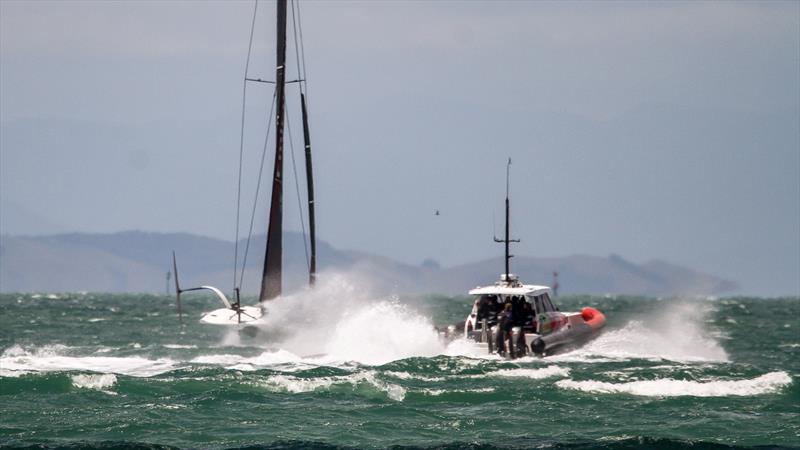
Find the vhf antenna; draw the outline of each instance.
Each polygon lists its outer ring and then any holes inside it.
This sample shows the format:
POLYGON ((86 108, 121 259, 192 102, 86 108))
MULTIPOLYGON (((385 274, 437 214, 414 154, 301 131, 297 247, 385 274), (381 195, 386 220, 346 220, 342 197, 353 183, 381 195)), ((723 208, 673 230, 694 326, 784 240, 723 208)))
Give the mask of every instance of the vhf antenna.
POLYGON ((510 271, 509 268, 509 259, 514 256, 509 254, 510 249, 509 244, 513 242, 518 243, 520 239, 510 239, 510 219, 509 221, 510 213, 509 190, 510 167, 511 165, 511 158, 508 158, 506 180, 505 216, 505 238, 501 240, 495 236, 494 241, 498 243, 503 242, 505 245, 505 276, 506 280, 509 280, 510 271))

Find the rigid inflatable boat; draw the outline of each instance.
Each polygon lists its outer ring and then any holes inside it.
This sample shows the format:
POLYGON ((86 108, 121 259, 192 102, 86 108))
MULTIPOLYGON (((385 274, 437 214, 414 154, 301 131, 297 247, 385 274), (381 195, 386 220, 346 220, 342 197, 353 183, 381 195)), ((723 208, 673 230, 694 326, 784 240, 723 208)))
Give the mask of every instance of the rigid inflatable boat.
POLYGON ((463 335, 460 326, 450 326, 440 332, 446 340, 463 336, 485 346, 488 352, 514 358, 530 354, 544 356, 578 346, 595 337, 605 324, 605 316, 595 308, 585 307, 579 312, 562 312, 552 303, 553 290, 546 286, 522 284, 516 275, 509 272, 509 244, 520 240, 509 239, 509 173, 511 162, 509 158, 507 168, 505 210, 505 239, 494 238, 494 241, 505 244, 505 271, 494 285, 472 289, 468 292, 475 298, 472 310, 463 324, 463 335))

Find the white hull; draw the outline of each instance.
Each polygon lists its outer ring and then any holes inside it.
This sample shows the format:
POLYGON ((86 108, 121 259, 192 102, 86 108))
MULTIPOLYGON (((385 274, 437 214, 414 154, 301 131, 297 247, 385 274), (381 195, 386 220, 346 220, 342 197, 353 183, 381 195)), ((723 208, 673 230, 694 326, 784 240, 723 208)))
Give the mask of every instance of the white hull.
POLYGON ((207 313, 202 317, 200 321, 207 324, 222 325, 256 324, 260 322, 264 315, 263 311, 260 307, 254 306, 243 306, 240 313, 231 308, 221 308, 207 313))

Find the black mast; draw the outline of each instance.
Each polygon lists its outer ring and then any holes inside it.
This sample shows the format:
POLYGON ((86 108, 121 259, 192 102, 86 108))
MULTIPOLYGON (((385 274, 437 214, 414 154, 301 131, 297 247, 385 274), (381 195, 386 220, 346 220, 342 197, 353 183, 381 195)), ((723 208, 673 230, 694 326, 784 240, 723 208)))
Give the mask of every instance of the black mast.
POLYGON ((494 238, 494 242, 503 242, 505 245, 505 273, 504 271, 507 281, 510 273, 509 263, 510 259, 514 255, 510 255, 510 248, 509 244, 512 242, 520 242, 520 239, 510 239, 510 213, 509 190, 509 177, 511 161, 509 157, 507 165, 506 190, 505 207, 505 238, 502 240, 494 238))
POLYGON ((273 299, 280 296, 282 288, 282 189, 283 167, 283 147, 285 100, 285 80, 286 36, 287 0, 277 0, 277 41, 276 64, 276 145, 273 180, 266 250, 260 295, 261 302, 273 299))
POLYGON ((307 177, 307 185, 310 243, 309 280, 309 285, 314 285, 316 276, 316 255, 315 224, 314 191, 312 165, 312 160, 309 128, 305 94, 301 92, 301 104, 305 150, 306 173, 307 177))

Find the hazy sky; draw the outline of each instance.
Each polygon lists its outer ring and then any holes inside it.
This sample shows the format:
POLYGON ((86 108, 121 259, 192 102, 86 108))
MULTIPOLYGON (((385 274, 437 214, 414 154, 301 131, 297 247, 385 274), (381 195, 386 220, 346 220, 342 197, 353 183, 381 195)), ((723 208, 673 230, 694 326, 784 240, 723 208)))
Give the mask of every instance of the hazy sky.
MULTIPOLYGON (((502 230, 505 160, 512 157, 512 226, 518 255, 616 254, 637 261, 659 258, 738 281, 747 293, 800 295, 800 2, 369 2, 310 1, 301 3, 307 61, 316 170, 319 236, 338 248, 365 250, 415 264, 429 257, 449 266, 501 254, 502 248, 492 242, 493 223, 502 230)), ((60 231, 110 232, 123 230, 184 231, 233 240, 242 83, 253 2, 21 2, 2 0, 0 4, 0 221, 2 232, 15 234, 60 231)), ((271 86, 250 86, 245 182, 249 209, 271 86)), ((251 77, 274 78, 274 2, 260 2, 251 77)), ((299 229, 296 195, 291 177, 286 190, 286 228, 299 229)), ((293 136, 300 137, 299 118, 291 116, 293 136)), ((257 228, 264 230, 265 210, 258 215, 257 228)), ((303 172, 301 146, 297 146, 298 170, 303 172)))

